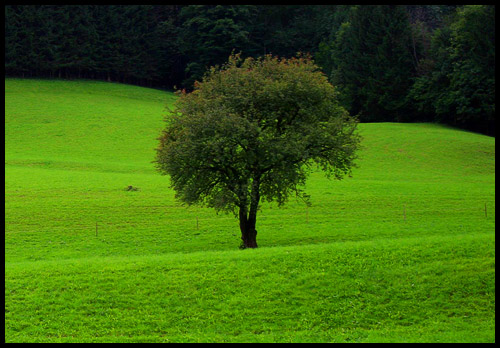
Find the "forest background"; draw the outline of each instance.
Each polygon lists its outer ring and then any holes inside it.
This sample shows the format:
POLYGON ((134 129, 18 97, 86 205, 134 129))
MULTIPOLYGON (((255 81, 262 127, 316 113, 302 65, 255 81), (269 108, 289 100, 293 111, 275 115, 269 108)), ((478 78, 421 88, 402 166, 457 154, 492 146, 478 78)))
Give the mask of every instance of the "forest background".
POLYGON ((495 136, 495 7, 491 5, 278 5, 71 5, 6 5, 5 10, 5 75, 11 77, 82 79, 97 79, 165 89, 191 89, 195 81, 201 79, 208 67, 225 63, 232 52, 241 52, 243 57, 257 57, 270 54, 288 58, 300 52, 311 55, 338 91, 342 104, 362 122, 436 122, 495 136))

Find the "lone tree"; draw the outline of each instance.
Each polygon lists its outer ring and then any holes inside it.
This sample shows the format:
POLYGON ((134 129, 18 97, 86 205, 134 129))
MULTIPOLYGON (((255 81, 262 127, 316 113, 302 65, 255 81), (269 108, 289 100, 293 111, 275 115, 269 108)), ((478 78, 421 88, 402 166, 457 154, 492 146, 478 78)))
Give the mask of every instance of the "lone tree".
POLYGON ((338 104, 336 92, 325 76, 309 57, 282 59, 268 55, 258 59, 248 58, 244 60, 238 55, 231 55, 228 62, 221 67, 212 67, 190 93, 182 91, 159 139, 160 143, 157 149, 156 166, 161 174, 170 176, 171 184, 179 200, 188 204, 199 204, 214 208, 218 211, 229 211, 239 217, 242 243, 242 248, 256 248, 256 219, 260 201, 276 201, 280 207, 292 193, 307 200, 307 196, 302 189, 308 175, 316 165, 330 177, 340 179, 351 171, 360 139, 356 131, 357 122, 338 104))

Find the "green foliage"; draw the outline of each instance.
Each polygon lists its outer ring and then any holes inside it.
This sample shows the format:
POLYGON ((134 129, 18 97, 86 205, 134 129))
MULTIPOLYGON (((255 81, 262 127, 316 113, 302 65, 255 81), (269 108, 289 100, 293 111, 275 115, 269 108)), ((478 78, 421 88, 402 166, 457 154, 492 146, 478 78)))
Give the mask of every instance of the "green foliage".
POLYGON ((212 67, 201 83, 196 83, 194 92, 181 94, 173 114, 167 121, 167 127, 160 139, 157 158, 157 167, 162 174, 168 174, 179 199, 188 204, 203 203, 218 210, 255 214, 260 200, 275 201, 281 206, 293 192, 300 195, 313 161, 329 175, 339 179, 350 172, 360 137, 355 133, 356 123, 336 101, 336 91, 309 58, 279 59, 268 55, 261 59, 248 58, 243 60, 236 54, 222 68, 212 67))
POLYGON ((438 121, 446 123, 451 123, 451 102, 448 97, 448 88, 450 81, 449 77, 452 70, 452 66, 447 48, 449 45, 451 33, 449 27, 444 27, 438 29, 433 33, 427 63, 430 67, 427 73, 416 79, 409 93, 408 97, 415 106, 419 113, 426 115, 438 121))
POLYGON ((336 5, 330 15, 326 14, 328 19, 329 24, 327 34, 322 37, 322 40, 319 44, 314 57, 315 63, 319 65, 324 73, 330 78, 332 77, 332 73, 336 66, 332 56, 333 50, 337 43, 335 43, 338 31, 349 21, 349 15, 351 10, 351 6, 345 5, 336 5))
POLYGON ((454 101, 456 113, 456 123, 465 125, 472 129, 475 123, 483 131, 487 130, 494 133, 495 107, 495 10, 493 5, 471 5, 465 7, 457 12, 457 19, 451 26, 452 34, 450 56, 453 66, 453 72, 450 77, 450 94, 454 101))
POLYGON ((352 7, 348 21, 343 23, 338 31, 332 49, 332 59, 335 67, 332 73, 332 83, 339 87, 341 99, 351 114, 359 114, 360 121, 400 121, 405 119, 406 115, 405 99, 411 80, 415 73, 415 67, 410 50, 411 44, 411 31, 407 15, 403 6, 391 6, 383 5, 371 6, 359 5, 352 7))
POLYGON ((69 6, 51 5, 6 5, 5 10, 5 69, 7 75, 27 77, 89 78, 171 88, 177 86, 191 89, 195 81, 201 79, 208 67, 224 63, 233 50, 240 51, 246 56, 256 57, 269 53, 287 57, 294 56, 298 51, 313 52, 328 29, 329 16, 335 7, 311 6, 301 6, 209 5, 73 5, 69 6))
POLYGON ((494 135, 495 123, 495 29, 494 6, 480 5, 469 5, 459 9, 450 20, 450 24, 446 27, 435 31, 432 40, 432 47, 430 51, 431 70, 417 80, 410 94, 410 98, 414 99, 422 112, 429 113, 435 113, 437 119, 458 126, 494 135))
POLYGON ((182 23, 179 40, 180 51, 186 58, 188 62, 186 67, 187 79, 183 81, 183 85, 191 87, 196 80, 201 80, 209 66, 220 64, 224 63, 233 50, 241 51, 250 49, 249 34, 249 27, 253 18, 254 6, 193 5, 182 8, 179 15, 182 23))
POLYGON ((7 5, 5 14, 6 34, 5 70, 7 75, 27 77, 87 78, 106 79, 111 81, 131 82, 143 85, 157 83, 169 72, 174 63, 164 57, 174 50, 163 40, 168 38, 164 23, 168 23, 176 15, 168 12, 169 6, 162 7, 146 5, 123 6, 81 5, 62 6, 58 5, 7 5))

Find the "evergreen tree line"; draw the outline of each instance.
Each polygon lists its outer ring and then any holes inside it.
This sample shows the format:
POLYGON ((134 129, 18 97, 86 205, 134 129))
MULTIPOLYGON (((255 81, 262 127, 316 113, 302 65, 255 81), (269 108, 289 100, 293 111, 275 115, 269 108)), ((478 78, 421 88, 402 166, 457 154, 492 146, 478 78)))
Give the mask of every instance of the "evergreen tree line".
POLYGON ((309 53, 337 89, 341 103, 363 122, 404 122, 435 121, 494 135, 495 57, 495 7, 490 5, 355 5, 292 5, 282 6, 236 5, 232 6, 212 5, 5 5, 5 72, 7 76, 98 79, 170 89, 179 88, 190 89, 196 80, 200 80, 210 66, 223 64, 232 52, 241 52, 243 57, 271 54, 289 58, 298 52, 309 53))

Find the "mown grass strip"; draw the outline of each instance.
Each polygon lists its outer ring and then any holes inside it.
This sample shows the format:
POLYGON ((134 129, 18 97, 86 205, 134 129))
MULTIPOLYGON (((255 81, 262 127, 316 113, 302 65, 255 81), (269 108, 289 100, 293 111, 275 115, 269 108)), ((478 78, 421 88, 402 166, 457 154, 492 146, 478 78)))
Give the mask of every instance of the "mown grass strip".
POLYGON ((254 251, 233 251, 121 258, 67 260, 61 263, 49 261, 7 264, 6 276, 6 340, 58 342, 70 341, 147 342, 227 342, 250 341, 282 342, 347 341, 376 341, 383 336, 389 341, 435 341, 436 336, 451 341, 494 341, 493 331, 483 329, 494 324, 494 239, 491 234, 414 238, 393 241, 359 242, 258 249, 254 251))

